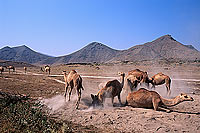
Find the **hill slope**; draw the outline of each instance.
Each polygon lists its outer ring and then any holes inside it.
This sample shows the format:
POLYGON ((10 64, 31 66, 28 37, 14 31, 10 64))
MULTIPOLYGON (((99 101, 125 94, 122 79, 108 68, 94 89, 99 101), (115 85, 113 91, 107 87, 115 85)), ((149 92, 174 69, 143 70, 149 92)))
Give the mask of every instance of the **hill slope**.
POLYGON ((13 48, 8 47, 8 46, 1 49, 0 50, 0 59, 5 60, 25 62, 33 64, 54 64, 77 63, 89 63, 96 62, 100 63, 105 62, 131 61, 156 60, 164 59, 183 60, 200 60, 200 52, 197 50, 191 45, 184 45, 177 41, 169 35, 165 35, 151 42, 148 42, 144 44, 134 46, 126 50, 116 50, 109 47, 103 44, 97 42, 93 42, 89 44, 83 48, 71 54, 63 56, 57 57, 52 57, 42 54, 36 52, 32 50, 26 46, 13 47, 13 48))
POLYGON ((115 50, 103 44, 96 42, 92 42, 83 48, 71 54, 64 56, 52 58, 49 58, 38 63, 43 64, 54 64, 71 63, 81 63, 98 62, 106 62, 110 60, 114 57, 117 56, 115 55, 121 51, 115 50))
POLYGON ((153 60, 165 59, 186 60, 200 60, 200 52, 197 50, 191 45, 184 45, 180 43, 173 38, 169 35, 165 35, 151 42, 146 43, 142 45, 137 45, 130 48, 126 50, 117 50, 110 48, 107 46, 97 42, 94 42, 89 44, 83 48, 69 55, 58 57, 48 58, 38 63, 40 64, 54 64, 73 63, 77 63, 98 62, 105 62, 128 61, 132 61, 153 60))
POLYGON ((173 38, 169 35, 165 35, 151 42, 146 43, 142 45, 137 45, 128 49, 123 51, 111 60, 114 61, 121 61, 125 60, 132 61, 151 60, 166 59, 187 60, 193 60, 200 59, 200 52, 190 45, 184 45, 180 43, 173 38))
POLYGON ((1 49, 0 50, 0 59, 3 60, 16 61, 30 63, 35 63, 48 58, 51 57, 43 54, 41 54, 32 50, 26 46, 25 45, 21 45, 23 46, 13 47, 12 48, 7 46, 1 49))

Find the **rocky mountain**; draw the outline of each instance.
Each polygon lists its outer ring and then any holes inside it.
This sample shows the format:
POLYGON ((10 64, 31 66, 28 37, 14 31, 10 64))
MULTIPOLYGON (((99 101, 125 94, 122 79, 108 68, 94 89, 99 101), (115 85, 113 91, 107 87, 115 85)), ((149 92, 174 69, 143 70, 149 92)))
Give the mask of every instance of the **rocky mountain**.
POLYGON ((32 50, 28 47, 24 45, 21 46, 15 47, 9 47, 7 46, 1 49, 0 50, 0 59, 3 60, 14 61, 30 63, 35 63, 48 58, 51 57, 34 51, 32 50))
POLYGON ((116 54, 120 52, 119 50, 115 50, 101 43, 96 42, 92 42, 83 48, 71 54, 64 56, 52 58, 49 58, 38 63, 43 64, 55 64, 72 63, 83 63, 100 62, 107 62, 112 59, 112 58, 116 56, 116 54))
POLYGON ((134 61, 151 60, 166 59, 185 60, 200 60, 200 52, 197 50, 191 45, 184 45, 180 43, 173 38, 172 39, 171 35, 165 35, 151 42, 146 43, 142 45, 137 45, 126 50, 120 51, 122 52, 112 59, 112 61, 121 61, 125 60, 130 61, 134 61))
POLYGON ((4 60, 17 61, 25 62, 33 64, 41 64, 39 65, 47 64, 51 64, 49 65, 55 64, 78 63, 91 63, 95 62, 100 63, 110 62, 129 61, 133 61, 156 60, 164 59, 171 60, 169 59, 175 60, 200 60, 200 52, 191 45, 184 45, 177 41, 170 35, 165 35, 151 42, 144 43, 146 44, 138 45, 134 46, 126 50, 116 50, 109 47, 101 43, 95 42, 93 42, 89 44, 81 49, 71 54, 63 56, 57 57, 49 57, 49 56, 38 53, 32 50, 26 46, 13 47, 13 48, 8 47, 8 46, 1 49, 0 50, 0 59, 4 60))
POLYGON ((134 61, 153 60, 165 59, 182 60, 200 60, 200 52, 197 50, 191 45, 184 45, 175 40, 171 35, 165 35, 151 42, 148 42, 144 44, 134 46, 126 50, 117 50, 110 48, 107 46, 103 44, 96 42, 91 43, 86 46, 83 48, 69 55, 58 57, 48 58, 38 63, 41 64, 54 64, 73 63, 77 63, 106 62, 130 61, 134 61))

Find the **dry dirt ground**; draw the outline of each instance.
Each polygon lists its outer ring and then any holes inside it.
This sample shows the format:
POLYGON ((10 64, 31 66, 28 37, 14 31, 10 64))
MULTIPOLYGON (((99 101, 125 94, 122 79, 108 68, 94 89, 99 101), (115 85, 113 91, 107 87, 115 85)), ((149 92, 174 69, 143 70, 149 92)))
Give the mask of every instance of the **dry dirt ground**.
MULTIPOLYGON (((95 66, 87 65, 66 65, 52 66, 51 76, 50 77, 46 74, 40 71, 40 67, 32 67, 28 68, 28 73, 24 74, 23 68, 17 68, 17 73, 8 74, 8 72, 3 73, 0 77, 0 91, 28 94, 32 97, 41 99, 44 103, 52 109, 52 113, 59 119, 67 120, 84 126, 88 126, 92 125, 98 128, 102 132, 192 132, 190 133, 200 132, 200 69, 199 65, 189 65, 183 64, 179 65, 175 64, 171 65, 159 65, 161 66, 144 64, 142 65, 102 65, 98 66, 100 69, 95 66), (99 89, 99 85, 113 79, 119 79, 117 72, 126 72, 137 68, 146 71, 150 77, 159 72, 162 72, 170 76, 172 80, 171 89, 172 92, 170 96, 166 96, 166 89, 164 85, 158 86, 157 85, 155 90, 162 96, 166 98, 173 98, 182 92, 186 93, 194 98, 194 102, 184 102, 176 106, 169 108, 173 111, 169 113, 160 111, 156 111, 149 109, 126 107, 120 107, 117 97, 114 101, 114 108, 111 104, 111 99, 107 99, 104 108, 93 109, 91 106, 91 93, 96 94, 99 89), (64 87, 62 73, 63 70, 69 71, 75 69, 83 78, 83 86, 85 90, 82 91, 82 99, 78 110, 75 109, 76 96, 76 92, 73 93, 71 102, 65 101, 63 96, 64 92, 64 87), (98 77, 88 77, 90 76, 100 76, 98 77)), ((123 90, 121 94, 122 102, 125 103, 127 93, 123 90)))

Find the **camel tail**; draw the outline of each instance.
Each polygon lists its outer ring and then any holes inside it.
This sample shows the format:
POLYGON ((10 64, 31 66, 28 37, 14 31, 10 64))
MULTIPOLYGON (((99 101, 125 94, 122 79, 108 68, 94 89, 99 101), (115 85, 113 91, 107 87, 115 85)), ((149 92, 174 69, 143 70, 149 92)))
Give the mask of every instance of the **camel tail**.
POLYGON ((83 78, 79 77, 79 83, 80 89, 81 87, 83 91, 84 89, 82 85, 82 79, 83 78))

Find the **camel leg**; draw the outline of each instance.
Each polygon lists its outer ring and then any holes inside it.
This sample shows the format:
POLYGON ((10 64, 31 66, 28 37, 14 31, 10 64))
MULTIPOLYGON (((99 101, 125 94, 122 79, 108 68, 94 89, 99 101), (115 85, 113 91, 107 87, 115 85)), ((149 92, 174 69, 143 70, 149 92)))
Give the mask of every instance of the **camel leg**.
POLYGON ((169 114, 170 110, 163 108, 159 106, 160 100, 161 99, 152 99, 153 103, 153 107, 155 111, 159 111, 157 110, 168 112, 169 114))
POLYGON ((161 100, 153 98, 152 100, 153 104, 153 107, 156 112, 158 110, 159 102, 161 100), (159 100, 159 101, 158 102, 158 100, 159 100))
POLYGON ((70 86, 69 95, 68 101, 70 101, 70 98, 72 91, 73 88, 71 87, 70 86))
POLYGON ((166 81, 166 86, 168 94, 169 96, 171 93, 170 86, 171 82, 170 78, 169 80, 168 78, 166 81))
POLYGON ((122 105, 121 100, 120 94, 119 93, 118 98, 120 105, 122 105))
POLYGON ((114 104, 114 97, 111 98, 112 104, 114 106, 113 102, 114 104))
POLYGON ((69 84, 67 82, 65 85, 65 92, 64 97, 66 98, 68 88, 69 84))
POLYGON ((164 111, 168 113, 172 111, 170 110, 162 107, 158 107, 158 108, 160 111, 164 111))
POLYGON ((75 83, 71 82, 69 84, 70 87, 69 92, 69 97, 68 101, 70 101, 70 97, 73 89, 74 89, 74 84, 75 83))
POLYGON ((77 89, 77 91, 78 99, 76 105, 76 109, 78 109, 80 103, 81 97, 81 88, 77 89))

